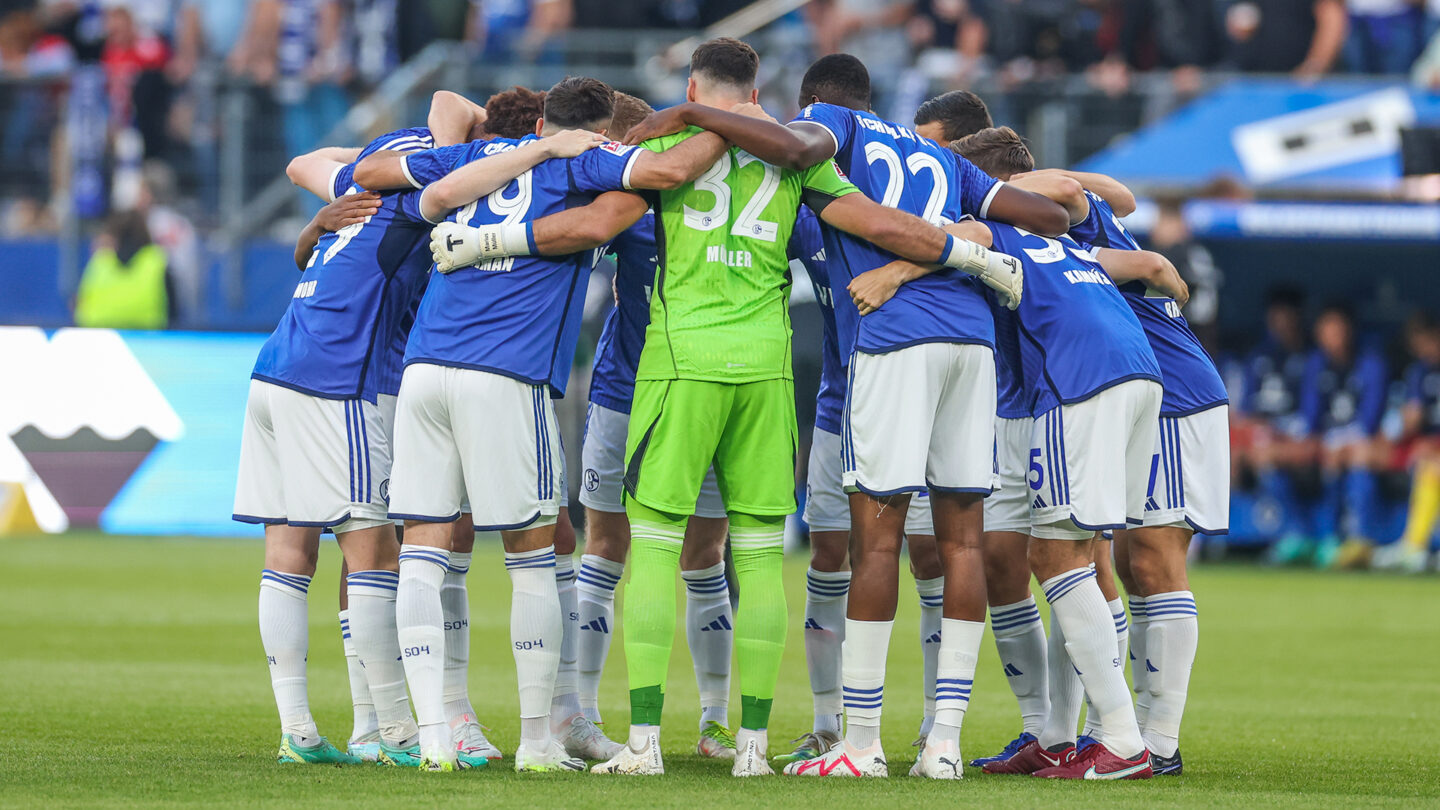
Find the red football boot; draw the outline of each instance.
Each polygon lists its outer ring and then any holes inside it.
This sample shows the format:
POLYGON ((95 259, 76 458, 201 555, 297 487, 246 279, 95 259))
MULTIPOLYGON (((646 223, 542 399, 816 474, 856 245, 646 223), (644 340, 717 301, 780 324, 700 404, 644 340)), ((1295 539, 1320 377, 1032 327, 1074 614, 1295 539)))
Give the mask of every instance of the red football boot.
POLYGON ((1102 743, 1097 743, 1066 763, 1036 771, 1032 775, 1041 778, 1099 780, 1148 779, 1154 775, 1148 750, 1143 750, 1132 759, 1124 759, 1114 754, 1102 743))
POLYGON ((1040 746, 1039 742, 1032 740, 1022 747, 1006 760, 989 762, 982 767, 982 772, 988 774, 1030 775, 1042 770, 1062 767, 1076 756, 1074 745, 1069 745, 1058 752, 1051 752, 1040 746))

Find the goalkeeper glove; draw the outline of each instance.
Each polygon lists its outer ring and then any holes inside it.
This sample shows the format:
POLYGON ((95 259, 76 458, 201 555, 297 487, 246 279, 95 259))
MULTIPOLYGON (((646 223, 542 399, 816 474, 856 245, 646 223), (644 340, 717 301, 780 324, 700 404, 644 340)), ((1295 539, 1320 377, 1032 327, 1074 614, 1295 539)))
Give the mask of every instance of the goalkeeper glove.
POLYGON ((521 223, 475 226, 466 226, 451 222, 444 222, 432 228, 430 246, 436 269, 445 275, 457 269, 472 266, 493 258, 509 256, 528 256, 533 254, 533 240, 530 223, 521 223))
POLYGON ((1012 310, 1019 306, 1023 293, 1023 266, 1015 257, 986 248, 974 242, 948 235, 946 247, 942 256, 942 264, 965 272, 978 278, 995 292, 1003 305, 1012 310))

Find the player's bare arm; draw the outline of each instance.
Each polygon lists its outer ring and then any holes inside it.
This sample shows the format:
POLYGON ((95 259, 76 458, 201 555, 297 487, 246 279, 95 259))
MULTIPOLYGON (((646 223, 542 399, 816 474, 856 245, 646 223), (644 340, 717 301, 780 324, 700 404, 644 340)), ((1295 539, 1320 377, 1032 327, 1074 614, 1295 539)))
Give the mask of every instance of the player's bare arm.
POLYGON ((1153 251, 1120 250, 1109 248, 1096 248, 1095 257, 1117 285, 1133 281, 1141 281, 1149 288, 1174 299, 1182 307, 1188 302, 1189 296, 1188 286, 1172 263, 1164 256, 1153 251))
POLYGON ((1044 170, 1012 175, 1007 182, 1012 187, 1041 195, 1061 205, 1067 211, 1070 225, 1081 223, 1088 217, 1090 209, 1089 199, 1084 193, 1085 187, 1078 181, 1062 173, 1044 170))
MULTIPOLYGON (((902 259, 857 275, 846 288, 862 316, 875 311, 891 298, 902 285, 930 274, 943 267, 933 263, 921 264, 902 259)), ((993 244, 993 236, 986 226, 972 219, 946 226, 943 230, 955 237, 986 248, 993 244)))
POLYGON ((547 159, 574 157, 606 141, 605 136, 585 130, 565 130, 536 141, 531 141, 509 150, 466 164, 426 187, 421 196, 420 207, 422 215, 433 222, 450 212, 503 188, 517 177, 547 159))
POLYGON ((1136 208, 1135 196, 1127 186, 1108 175, 1091 172, 1084 172, 1062 169, 1045 169, 1035 172, 1058 173, 1071 178, 1080 183, 1084 189, 1093 193, 1105 200, 1117 216, 1122 218, 1131 214, 1136 208))
POLYGON ((354 173, 354 182, 364 188, 378 190, 394 190, 414 188, 407 175, 403 163, 405 153, 388 150, 382 150, 371 154, 357 164, 354 173))
POLYGON ((1040 235, 1050 237, 1060 236, 1069 230, 1071 214, 1059 203, 1043 195, 1005 183, 997 189, 985 214, 987 218, 1013 225, 1040 235))
POLYGON ((953 268, 975 276, 998 293, 1011 309, 1018 305, 1023 289, 1023 270, 1013 257, 986 249, 983 245, 955 236, 910 213, 883 206, 858 193, 852 193, 836 198, 810 194, 807 201, 824 223, 864 239, 902 258, 932 266, 931 272, 939 267, 953 268))
POLYGON ((673 190, 692 182, 719 159, 729 146, 724 139, 715 134, 707 132, 698 134, 679 143, 662 152, 644 152, 636 158, 630 172, 629 183, 631 188, 650 190, 673 190))
POLYGON ((596 248, 608 242, 640 219, 650 206, 642 196, 622 191, 612 191, 600 195, 588 205, 569 209, 532 221, 505 226, 472 227, 444 221, 432 229, 430 247, 437 271, 445 274, 493 257, 520 255, 563 255, 596 248))
POLYGON ((834 156, 836 147, 835 139, 822 126, 800 122, 787 126, 765 119, 723 110, 692 102, 688 102, 652 114, 631 129, 625 142, 634 143, 681 131, 690 126, 696 126, 719 135, 732 144, 777 167, 795 170, 803 170, 834 156))
POLYGON ((478 137, 487 118, 484 107, 473 102, 460 94, 445 90, 438 90, 433 94, 427 121, 435 148, 458 144, 478 137))
POLYGON ((311 192, 322 199, 330 202, 333 193, 330 184, 337 170, 358 158, 361 149, 357 147, 322 147, 304 155, 293 158, 287 166, 286 173, 292 183, 311 192))
POLYGON ((302 230, 297 242, 294 259, 298 270, 304 270, 316 245, 324 233, 337 231, 349 225, 364 222, 379 210, 380 194, 372 192, 359 192, 341 197, 323 207, 302 230))

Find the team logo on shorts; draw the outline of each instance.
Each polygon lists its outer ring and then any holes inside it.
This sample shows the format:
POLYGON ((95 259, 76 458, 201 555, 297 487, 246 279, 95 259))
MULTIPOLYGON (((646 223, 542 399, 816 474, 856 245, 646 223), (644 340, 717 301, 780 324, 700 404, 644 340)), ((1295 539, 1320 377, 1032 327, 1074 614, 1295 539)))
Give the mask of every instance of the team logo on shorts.
POLYGON ((600 482, 600 477, 597 471, 591 467, 584 470, 583 481, 585 490, 589 492, 593 492, 597 490, 600 482))
POLYGON ((383 502, 388 506, 390 502, 389 491, 389 479, 387 478, 381 481, 378 488, 379 495, 383 502))

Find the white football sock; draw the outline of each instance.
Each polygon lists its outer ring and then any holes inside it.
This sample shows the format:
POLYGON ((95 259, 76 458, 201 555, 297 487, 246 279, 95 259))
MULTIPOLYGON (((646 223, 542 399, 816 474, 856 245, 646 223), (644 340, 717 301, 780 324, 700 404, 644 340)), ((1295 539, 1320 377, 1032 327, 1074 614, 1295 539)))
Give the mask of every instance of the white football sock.
POLYGON ((1146 613, 1146 598, 1142 596, 1129 596, 1130 620, 1132 629, 1129 655, 1137 721, 1143 729, 1147 720, 1151 697, 1148 685, 1150 664, 1147 658, 1148 619, 1146 613))
MULTIPOLYGON (((1124 602, 1118 598, 1107 602, 1107 606, 1111 612, 1115 627, 1118 657, 1123 674, 1124 667, 1128 652, 1129 627, 1124 602)), ((1087 695, 1086 701, 1087 711, 1082 734, 1097 739, 1103 734, 1103 725, 1099 715, 1095 710, 1087 695)))
POLYGON ((1178 747, 1178 737, 1188 690, 1188 684, 1198 645, 1198 613, 1192 591, 1177 591, 1146 596, 1148 626, 1146 632, 1146 655, 1156 671, 1150 672, 1147 684, 1151 698, 1143 737, 1147 747, 1161 756, 1173 756, 1178 747))
POLYGON ((572 555, 556 555, 555 578, 561 610, 563 633, 560 658, 551 710, 552 721, 562 723, 581 711, 578 699, 578 606, 576 586, 576 573, 572 555))
POLYGON ((860 621, 847 618, 845 639, 842 646, 842 662, 844 706, 846 711, 846 740, 853 748, 867 749, 879 739, 886 664, 889 643, 894 621, 860 621))
POLYGON ((512 582, 511 637, 519 690, 522 744, 534 751, 545 751, 550 741, 550 709, 560 662, 564 628, 555 576, 555 557, 553 545, 539 549, 505 554, 505 566, 512 582))
POLYGON ((472 558, 472 552, 451 552, 440 591, 445 639, 444 683, 443 690, 445 716, 451 724, 467 716, 474 720, 474 711, 468 698, 468 667, 470 651, 470 616, 466 581, 472 558))
POLYGON ((1004 673, 1017 701, 1022 716, 1023 732, 1038 736, 1042 729, 1049 707, 1046 674, 1047 659, 1045 629, 1034 598, 1029 596, 1023 601, 990 608, 991 628, 1004 673))
POLYGON ((594 555, 582 555, 576 586, 578 599, 578 670, 579 702, 586 717, 597 724, 603 721, 598 708, 598 689, 615 628, 615 590, 623 574, 624 564, 594 555))
POLYGON ((979 651, 985 627, 985 623, 944 618, 941 621, 941 640, 938 646, 935 723, 930 733, 930 739, 953 742, 958 750, 961 729, 972 691, 979 651))
POLYGON ((401 659, 396 620, 396 602, 399 578, 398 573, 384 570, 350 572, 347 578, 347 589, 354 640, 368 680, 370 693, 374 696, 374 710, 382 739, 389 745, 402 747, 416 735, 417 727, 411 714, 406 685, 406 675, 401 659))
POLYGON ((1092 567, 1074 569, 1052 577, 1041 583, 1056 622, 1063 630, 1066 650, 1100 718, 1102 730, 1098 740, 1117 756, 1128 758, 1140 753, 1144 746, 1134 718, 1133 704, 1123 676, 1122 659, 1116 657, 1114 619, 1098 586, 1092 567))
POLYGON ((807 665, 814 702, 814 731, 840 734, 843 705, 841 695, 841 646, 845 637, 847 599, 851 578, 850 571, 824 572, 810 568, 807 572, 807 592, 805 610, 804 637, 807 665))
POLYGON ((919 632, 923 665, 922 670, 923 718, 919 733, 922 737, 928 734, 936 716, 936 689, 937 663, 941 646, 944 577, 915 581, 920 607, 919 632))
POLYGON ((282 733, 292 735, 304 746, 313 745, 320 736, 308 706, 306 662, 308 651, 308 588, 312 577, 264 569, 260 583, 258 611, 261 640, 268 661, 273 690, 282 726, 282 733))
POLYGON ((686 621, 686 635, 692 658, 702 711, 699 723, 702 731, 710 721, 728 727, 728 709, 731 654, 733 642, 733 616, 724 562, 694 571, 681 571, 687 594, 686 621))
POLYGON ((1083 685, 1065 647, 1065 633, 1052 607, 1047 647, 1047 682, 1048 710, 1038 738, 1041 746, 1051 750, 1056 745, 1076 743, 1076 729, 1084 694, 1083 685))
POLYGON ((441 601, 441 590, 448 566, 449 552, 438 547, 403 545, 399 557, 399 574, 396 608, 397 634, 404 668, 419 725, 421 751, 427 755, 450 751, 452 745, 444 701, 444 674, 446 655, 446 639, 441 601))
POLYGON ((364 667, 357 653, 351 630, 348 610, 341 610, 338 614, 342 635, 342 645, 347 665, 347 672, 351 689, 353 714, 351 740, 356 740, 378 730, 378 722, 364 667))

